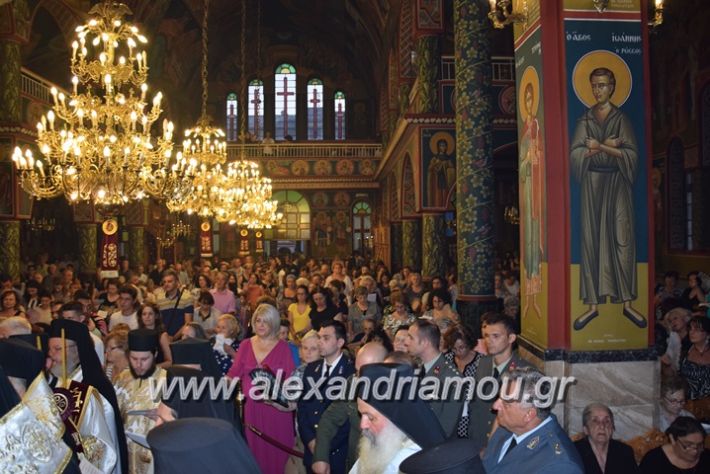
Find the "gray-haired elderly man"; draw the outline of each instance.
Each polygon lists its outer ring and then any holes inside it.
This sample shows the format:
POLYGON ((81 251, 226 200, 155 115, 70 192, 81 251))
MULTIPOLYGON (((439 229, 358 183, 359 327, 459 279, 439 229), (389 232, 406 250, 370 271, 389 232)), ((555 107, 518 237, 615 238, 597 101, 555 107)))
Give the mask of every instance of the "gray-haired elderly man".
POLYGON ((574 445, 559 425, 555 416, 551 414, 549 383, 537 369, 528 367, 515 369, 506 373, 502 379, 503 383, 500 396, 493 406, 497 413, 498 427, 490 437, 483 459, 483 464, 488 474, 518 473, 523 465, 525 474, 584 474, 582 464, 574 445))
POLYGON ((579 453, 587 474, 633 474, 639 471, 635 459, 633 449, 625 443, 612 439, 614 431, 614 417, 612 411, 606 406, 600 403, 592 403, 585 407, 582 415, 583 429, 586 436, 574 443, 579 453))

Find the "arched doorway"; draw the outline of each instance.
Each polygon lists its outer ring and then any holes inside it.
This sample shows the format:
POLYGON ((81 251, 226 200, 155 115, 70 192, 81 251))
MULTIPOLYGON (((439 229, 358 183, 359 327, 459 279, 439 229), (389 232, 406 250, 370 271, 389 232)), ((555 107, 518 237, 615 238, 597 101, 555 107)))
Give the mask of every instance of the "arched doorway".
POLYGON ((297 191, 287 190, 274 192, 272 199, 278 201, 278 211, 283 213, 283 221, 273 229, 265 231, 265 237, 269 242, 268 248, 274 253, 286 251, 309 253, 308 245, 311 239, 311 222, 310 207, 305 197, 297 191))
POLYGON ((371 255, 373 246, 372 234, 371 209, 369 204, 362 201, 354 203, 352 210, 352 215, 353 223, 352 227, 353 233, 353 251, 358 251, 365 255, 371 255))

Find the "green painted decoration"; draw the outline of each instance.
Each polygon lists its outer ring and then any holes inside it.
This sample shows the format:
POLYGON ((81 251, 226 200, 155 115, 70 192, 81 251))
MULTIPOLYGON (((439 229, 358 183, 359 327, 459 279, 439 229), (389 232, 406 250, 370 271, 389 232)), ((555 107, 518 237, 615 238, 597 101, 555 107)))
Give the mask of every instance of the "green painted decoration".
POLYGON ((408 266, 417 270, 421 268, 421 222, 417 219, 402 220, 402 252, 403 266, 408 266))
POLYGON ((490 43, 489 36, 491 26, 484 3, 467 0, 454 0, 454 16, 456 87, 456 160, 457 182, 456 196, 457 208, 457 259, 459 295, 487 297, 494 295, 494 242, 495 231, 493 215, 494 209, 494 185, 492 161, 492 116, 490 43))
POLYGON ((97 245, 97 238, 98 228, 97 224, 77 224, 77 230, 79 242, 79 260, 78 262, 81 272, 94 272, 98 266, 97 261, 98 248, 97 245))
POLYGON ((4 40, 0 42, 0 121, 5 122, 19 123, 22 118, 21 100, 20 98, 21 62, 20 43, 4 40))
POLYGON ((139 226, 128 228, 129 239, 128 246, 128 258, 132 269, 138 265, 145 265, 145 247, 144 228, 139 226))
POLYGON ((14 278, 20 277, 20 221, 0 221, 0 242, 3 242, 0 246, 0 272, 8 274, 14 278))
POLYGON ((444 259, 446 253, 445 242, 445 222, 443 214, 423 214, 422 219, 422 277, 429 278, 436 276, 443 276, 446 269, 444 259))
POLYGON ((423 36, 417 42, 418 85, 418 96, 417 113, 434 113, 438 110, 437 76, 440 55, 439 50, 439 40, 437 36, 423 36))

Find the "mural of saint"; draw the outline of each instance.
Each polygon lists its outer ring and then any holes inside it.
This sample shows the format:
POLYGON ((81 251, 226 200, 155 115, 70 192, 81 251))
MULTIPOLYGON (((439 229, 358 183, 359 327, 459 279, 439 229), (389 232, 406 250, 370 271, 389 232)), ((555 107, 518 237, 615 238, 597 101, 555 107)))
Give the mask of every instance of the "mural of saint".
MULTIPOLYGON (((525 271, 524 296, 522 316, 526 316, 531 306, 538 318, 542 316, 542 312, 537 302, 537 296, 542 290, 542 261, 545 250, 544 221, 544 206, 543 202, 544 188, 544 150, 542 133, 536 115, 540 95, 536 98, 536 89, 539 90, 539 80, 529 80, 522 83, 524 100, 521 106, 525 108, 522 114, 524 118, 519 148, 520 159, 519 172, 520 185, 521 227, 521 234, 524 238, 523 258, 525 271)), ((534 69, 530 67, 535 79, 538 79, 534 69)))
POLYGON ((576 319, 573 326, 575 330, 581 330, 593 319, 598 316, 598 304, 605 304, 608 298, 614 303, 623 303, 623 315, 641 329, 647 326, 647 319, 632 307, 631 303, 637 298, 636 243, 634 224, 633 187, 639 163, 638 148, 631 121, 611 100, 617 87, 615 73, 607 67, 597 67, 589 74, 589 84, 595 103, 577 121, 570 151, 570 169, 580 188, 581 249, 580 274, 580 297, 590 308, 576 319))
POLYGON ((456 180, 455 163, 451 156, 453 150, 453 137, 449 134, 445 132, 440 132, 433 135, 430 142, 430 147, 434 153, 427 168, 426 187, 427 185, 427 206, 432 207, 445 208, 447 205, 447 199, 449 192, 454 185, 456 180), (448 146, 450 142, 452 146, 448 146))

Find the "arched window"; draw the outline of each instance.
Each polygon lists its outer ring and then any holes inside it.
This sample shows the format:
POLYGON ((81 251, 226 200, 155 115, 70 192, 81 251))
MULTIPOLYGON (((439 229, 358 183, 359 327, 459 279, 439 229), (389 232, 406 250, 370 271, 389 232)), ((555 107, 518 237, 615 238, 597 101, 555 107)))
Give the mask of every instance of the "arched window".
POLYGON ((263 138, 264 118, 264 112, 263 108, 264 104, 263 80, 255 79, 249 83, 248 90, 247 105, 248 103, 248 130, 260 140, 263 138))
POLYGON ((275 120, 276 124, 275 135, 276 139, 296 138, 296 70, 292 65, 284 63, 277 67, 275 73, 275 120))
POLYGON ((226 104, 226 135, 228 141, 237 141, 238 137, 238 103, 237 94, 232 92, 228 94, 226 104))
POLYGON ((323 84, 321 80, 317 79, 312 79, 308 81, 307 90, 307 105, 308 127, 308 140, 323 140, 323 84))
POLYGON ((278 210, 283 213, 283 219, 281 223, 276 226, 276 240, 309 240, 311 236, 310 215, 310 207, 304 196, 297 192, 288 190, 290 191, 276 191, 271 198, 278 201, 278 210))
POLYGON ((346 107, 345 94, 341 91, 336 91, 334 96, 335 138, 337 140, 345 140, 346 136, 346 107))
POLYGON ((370 253, 372 246, 371 221, 371 208, 366 202, 356 202, 353 206, 353 251, 360 251, 364 253, 370 253))

